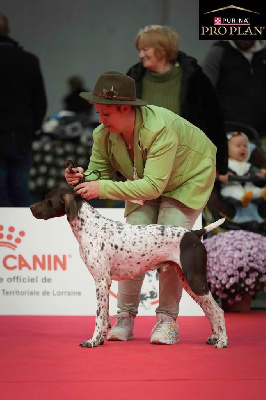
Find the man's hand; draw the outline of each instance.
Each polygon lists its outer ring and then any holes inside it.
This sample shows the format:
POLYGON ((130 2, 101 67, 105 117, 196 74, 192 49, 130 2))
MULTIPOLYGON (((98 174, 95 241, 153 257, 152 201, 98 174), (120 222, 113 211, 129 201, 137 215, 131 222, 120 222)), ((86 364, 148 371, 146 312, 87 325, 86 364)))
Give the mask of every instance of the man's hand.
POLYGON ((84 182, 75 186, 74 190, 75 190, 77 194, 78 194, 83 198, 88 200, 91 199, 99 197, 99 185, 98 181, 92 181, 90 182, 84 182))
POLYGON ((84 171, 82 167, 76 167, 78 168, 73 168, 73 171, 75 172, 70 172, 68 168, 65 169, 65 178, 68 184, 74 186, 78 184, 83 178, 83 173, 84 171))

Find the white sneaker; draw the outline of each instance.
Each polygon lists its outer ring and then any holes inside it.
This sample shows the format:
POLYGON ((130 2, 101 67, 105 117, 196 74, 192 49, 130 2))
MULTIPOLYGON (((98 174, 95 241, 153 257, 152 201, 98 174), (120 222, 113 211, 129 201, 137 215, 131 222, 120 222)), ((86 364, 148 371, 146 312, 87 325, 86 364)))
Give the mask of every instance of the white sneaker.
POLYGON ((107 340, 112 341, 125 341, 133 338, 134 318, 134 316, 133 316, 127 312, 121 312, 116 316, 117 318, 115 324, 108 333, 107 336, 107 340))
POLYGON ((153 344, 174 344, 179 342, 178 330, 178 326, 176 321, 171 317, 160 313, 161 314, 157 314, 157 322, 153 329, 152 329, 150 341, 153 344))

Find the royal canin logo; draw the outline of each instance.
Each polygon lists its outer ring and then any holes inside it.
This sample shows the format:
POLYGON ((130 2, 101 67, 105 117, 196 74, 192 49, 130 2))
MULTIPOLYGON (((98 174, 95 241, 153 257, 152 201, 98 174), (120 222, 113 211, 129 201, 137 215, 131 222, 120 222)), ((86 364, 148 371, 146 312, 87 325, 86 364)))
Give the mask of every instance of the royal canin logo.
MULTIPOLYGON (((2 260, 2 266, 6 269, 11 271, 16 269, 20 270, 25 269, 34 271, 39 270, 48 271, 67 270, 67 258, 70 256, 64 255, 60 256, 58 255, 46 254, 38 255, 33 253, 31 260, 27 259, 22 255, 9 254, 4 256, 2 260)), ((9 249, 16 250, 18 246, 22 243, 22 239, 27 233, 23 230, 16 231, 15 226, 10 226, 5 230, 4 226, 0 224, 0 247, 4 247, 9 249)))
POLYGON ((25 235, 25 232, 22 230, 18 232, 18 234, 15 233, 15 228, 12 226, 8 227, 8 230, 6 234, 4 231, 4 226, 2 225, 0 225, 0 246, 10 248, 13 250, 15 250, 16 249, 18 244, 20 244, 22 239, 25 235))

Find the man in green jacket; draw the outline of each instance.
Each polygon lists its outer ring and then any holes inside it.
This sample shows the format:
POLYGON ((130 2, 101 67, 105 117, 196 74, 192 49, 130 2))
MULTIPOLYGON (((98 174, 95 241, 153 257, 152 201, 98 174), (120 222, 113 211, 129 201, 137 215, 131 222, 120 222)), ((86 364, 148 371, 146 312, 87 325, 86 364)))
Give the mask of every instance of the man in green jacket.
MULTIPOLYGON (((100 125, 94 130, 94 142, 89 165, 85 175, 85 182, 77 184, 85 171, 79 166, 74 174, 66 170, 65 176, 68 183, 75 186, 75 191, 85 199, 91 199, 96 197, 126 201, 125 215, 128 223, 136 225, 151 224, 176 225, 191 229, 206 203, 212 190, 216 173, 216 147, 201 130, 173 112, 161 107, 146 105, 145 101, 136 98, 135 83, 133 79, 119 72, 111 71, 100 76, 92 93, 84 92, 80 94, 82 98, 92 103, 99 114, 100 125), (125 177, 126 181, 113 181, 117 170, 125 177), (91 174, 92 169, 101 172, 101 180, 91 181, 96 178, 91 174)), ((151 333, 151 343, 172 344, 179 342, 177 319, 182 290, 175 269, 163 267, 163 272, 159 274, 159 305, 156 310, 157 322, 151 333)), ((118 317, 114 326, 108 333, 107 340, 127 340, 133 338, 134 319, 137 314, 144 274, 133 279, 119 282, 118 287, 118 317)))

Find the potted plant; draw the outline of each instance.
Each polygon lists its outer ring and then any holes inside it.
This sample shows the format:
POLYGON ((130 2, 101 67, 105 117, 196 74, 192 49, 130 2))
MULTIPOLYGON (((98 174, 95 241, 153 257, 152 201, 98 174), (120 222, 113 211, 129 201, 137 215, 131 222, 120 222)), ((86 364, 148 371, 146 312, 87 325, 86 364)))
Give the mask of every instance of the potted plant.
POLYGON ((207 265, 207 278, 210 290, 216 299, 220 298, 222 302, 222 307, 225 311, 229 311, 230 305, 234 307, 232 311, 246 311, 250 310, 251 299, 257 292, 266 290, 266 237, 252 232, 241 230, 232 230, 226 232, 220 233, 210 238, 204 240, 208 258, 207 265), (241 309, 240 304, 245 299, 249 299, 249 305, 241 309))

